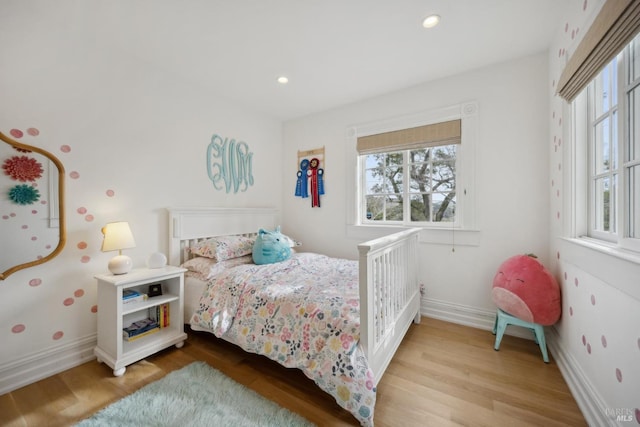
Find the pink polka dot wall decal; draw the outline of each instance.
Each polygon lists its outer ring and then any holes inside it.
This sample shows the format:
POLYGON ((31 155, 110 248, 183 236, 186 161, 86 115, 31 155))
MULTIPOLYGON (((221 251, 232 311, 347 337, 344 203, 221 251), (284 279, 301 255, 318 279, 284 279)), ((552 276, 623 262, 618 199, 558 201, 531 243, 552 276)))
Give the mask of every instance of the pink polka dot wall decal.
POLYGON ((552 187, 556 186, 555 185, 555 180, 552 179, 551 182, 552 187))
POLYGON ((582 335, 582 342, 583 346, 586 345, 586 339, 585 335, 582 335))
POLYGON ((592 293, 590 300, 591 300, 591 304, 594 305, 596 304, 596 300, 594 295, 592 293))
POLYGON ((601 337, 601 342, 603 347, 606 348, 607 346, 607 341, 605 336, 603 334, 601 337))
POLYGON ((32 236, 31 239, 33 241, 35 241, 39 238, 36 236, 32 236))
POLYGON ((635 411, 635 415, 637 423, 640 424, 640 409, 638 408, 636 408, 635 411))
POLYGON ((559 260, 560 259, 560 255, 559 250, 556 255, 557 259, 559 260))
POLYGON ((573 316, 573 309, 570 305, 569 310, 570 317, 571 316, 573 316))
POLYGON ((79 207, 77 210, 78 213, 82 215, 86 214, 87 210, 85 207, 79 207))
POLYGON ((91 308, 91 312, 93 313, 97 313, 98 309, 98 306, 97 305, 93 305, 91 308))
POLYGON ((9 216, 8 215, 4 215, 1 217, 5 220, 9 219, 9 216))
POLYGON ((110 189, 106 191, 106 195, 109 197, 113 197, 115 194, 116 193, 112 190, 110 189))
POLYGON ((66 298, 63 302, 63 303, 65 306, 69 306, 73 304, 74 303, 74 299, 72 298, 66 298))
POLYGON ((42 284, 42 280, 39 278, 34 278, 29 281, 29 286, 34 287, 38 286, 42 284))
POLYGON ((583 11, 586 11, 588 3, 588 1, 586 0, 584 0, 583 5, 583 11))
POLYGON ((24 224, 26 225, 22 225, 21 228, 22 229, 28 229, 28 225, 24 224))
POLYGON ((87 244, 86 242, 82 241, 78 243, 77 246, 78 249, 82 250, 86 249, 88 245, 87 244))
POLYGON ((64 153, 68 153, 72 150, 71 149, 69 145, 63 145, 60 147, 60 151, 64 153))
POLYGON ((45 249, 51 249, 51 245, 50 244, 46 244, 48 245, 45 245, 45 249))
POLYGON ((36 210, 32 210, 31 212, 32 214, 36 214, 39 212, 36 210))
POLYGON ((587 347, 587 353, 590 354, 591 354, 591 346, 588 342, 587 347))
POLYGON ((84 290, 80 289, 79 289, 74 292, 74 296, 77 298, 79 298, 83 296, 84 296, 84 290))
POLYGON ((26 328, 24 324, 16 324, 11 328, 12 333, 19 333, 23 332, 26 328))
POLYGON ((640 338, 638 338, 637 343, 638 348, 640 351, 640 338))
POLYGON ((32 127, 27 129, 27 134, 29 134, 31 136, 38 136, 39 134, 39 130, 36 128, 35 128, 32 127))
POLYGON ((622 373, 620 369, 618 368, 616 368, 616 377, 618 381, 619 382, 621 383, 623 378, 622 377, 622 373))
POLYGON ((94 216, 90 214, 89 214, 85 216, 85 221, 90 222, 92 222, 94 220, 94 216))
POLYGON ((565 270, 564 275, 564 280, 567 280, 568 276, 567 272, 565 270))
POLYGON ((15 138, 20 138, 24 135, 22 131, 18 129, 11 129, 9 134, 15 138))
POLYGON ((70 178, 74 179, 78 179, 80 175, 79 174, 77 171, 72 171, 72 173, 71 171, 69 175, 70 177, 70 178))
POLYGON ((52 337, 54 339, 52 340, 57 340, 61 339, 64 335, 65 334, 61 331, 58 331, 54 333, 52 337))
POLYGON ((556 193, 556 195, 559 199, 560 195, 560 190, 558 189, 556 193))
POLYGON ((574 283, 577 288, 579 285, 579 281, 577 277, 574 279, 574 283))
POLYGON ((84 255, 86 256, 82 256, 80 260, 82 264, 83 263, 87 263, 90 262, 91 258, 90 256, 84 255))
POLYGON ((557 219, 560 219, 560 213, 558 210, 556 217, 557 215, 557 219))
POLYGON ((567 32, 569 27, 569 23, 567 21, 565 24, 565 32, 567 32))

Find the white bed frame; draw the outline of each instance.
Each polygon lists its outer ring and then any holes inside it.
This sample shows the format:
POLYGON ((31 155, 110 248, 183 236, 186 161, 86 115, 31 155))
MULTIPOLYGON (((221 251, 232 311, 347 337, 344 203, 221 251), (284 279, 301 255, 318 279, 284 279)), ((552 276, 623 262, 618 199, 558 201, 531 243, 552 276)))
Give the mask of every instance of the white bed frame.
MULTIPOLYGON (((409 229, 363 243, 358 245, 359 256, 360 310, 360 341, 376 379, 380 380, 413 320, 416 324, 420 322, 420 287, 418 281, 418 241, 419 229, 409 229)), ((280 222, 278 210, 270 208, 169 208, 169 261, 171 265, 179 265, 191 257, 186 249, 199 241, 216 236, 238 234, 245 235, 256 234, 260 228, 274 229, 280 222)))

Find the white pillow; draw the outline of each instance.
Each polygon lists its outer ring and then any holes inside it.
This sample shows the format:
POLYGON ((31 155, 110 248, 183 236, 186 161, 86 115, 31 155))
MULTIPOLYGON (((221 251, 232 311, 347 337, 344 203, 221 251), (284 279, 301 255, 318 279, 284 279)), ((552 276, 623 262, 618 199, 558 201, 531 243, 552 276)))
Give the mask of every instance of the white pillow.
POLYGON ((213 258, 201 257, 196 257, 183 263, 182 267, 187 269, 192 275, 201 280, 205 281, 220 273, 226 269, 234 267, 243 264, 249 264, 253 262, 251 255, 247 255, 223 261, 217 261, 213 258))
POLYGON ((252 253, 253 246, 255 242, 255 238, 236 235, 220 236, 208 239, 204 241, 200 242, 189 248, 189 250, 192 254, 197 256, 211 258, 218 261, 223 261, 247 255, 252 253))

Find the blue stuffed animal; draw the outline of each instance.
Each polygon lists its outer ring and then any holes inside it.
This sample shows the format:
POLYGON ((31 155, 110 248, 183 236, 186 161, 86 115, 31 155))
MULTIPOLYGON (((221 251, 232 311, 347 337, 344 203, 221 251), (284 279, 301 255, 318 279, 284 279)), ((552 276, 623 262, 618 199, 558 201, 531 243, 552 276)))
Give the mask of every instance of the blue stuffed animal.
POLYGON ((280 233, 280 225, 273 231, 271 231, 260 229, 253 247, 252 256, 254 263, 259 265, 266 264, 275 263, 287 260, 291 257, 291 253, 292 239, 280 233))

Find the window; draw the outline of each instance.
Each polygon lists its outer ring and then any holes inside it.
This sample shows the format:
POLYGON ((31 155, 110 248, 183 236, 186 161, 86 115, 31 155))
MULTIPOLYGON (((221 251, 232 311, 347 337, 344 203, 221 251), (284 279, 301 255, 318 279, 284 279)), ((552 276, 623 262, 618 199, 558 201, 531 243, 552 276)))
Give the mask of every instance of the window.
POLYGON ((614 243, 626 249, 640 250, 640 36, 634 39, 619 55, 606 66, 574 101, 574 113, 578 127, 584 124, 585 132, 577 130, 575 144, 577 149, 584 144, 580 139, 586 138, 586 154, 581 157, 586 164, 584 169, 586 176, 584 189, 587 212, 583 229, 589 237, 614 243))
POLYGON ((360 155, 360 159, 364 182, 362 194, 363 214, 362 223, 377 222, 424 223, 429 224, 445 222, 455 223, 456 215, 456 163, 457 143, 423 148, 360 155))
POLYGON ((414 114, 347 128, 347 160, 353 166, 353 180, 347 186, 347 196, 352 202, 347 210, 350 237, 372 238, 378 230, 388 227, 423 227, 429 231, 422 234, 426 242, 451 242, 451 229, 459 230, 460 242, 476 245, 478 236, 475 227, 475 194, 474 187, 475 165, 475 151, 478 129, 478 106, 476 102, 468 102, 414 114))

